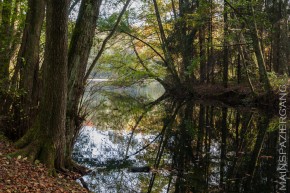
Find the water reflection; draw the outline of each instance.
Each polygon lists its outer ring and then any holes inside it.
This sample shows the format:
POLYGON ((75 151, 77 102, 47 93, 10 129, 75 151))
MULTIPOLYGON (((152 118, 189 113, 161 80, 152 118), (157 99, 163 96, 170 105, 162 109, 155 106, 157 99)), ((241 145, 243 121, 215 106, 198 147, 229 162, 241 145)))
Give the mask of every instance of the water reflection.
POLYGON ((195 101, 180 101, 162 98, 156 102, 149 102, 138 97, 126 96, 116 93, 106 93, 106 102, 102 103, 91 117, 97 127, 84 127, 76 145, 74 153, 75 160, 93 169, 89 175, 83 177, 91 190, 95 192, 153 192, 160 193, 165 192, 188 193, 193 192, 276 192, 277 178, 276 166, 278 135, 278 118, 269 114, 257 110, 200 104, 195 101), (132 172, 132 167, 145 167, 150 166, 150 172, 132 172))

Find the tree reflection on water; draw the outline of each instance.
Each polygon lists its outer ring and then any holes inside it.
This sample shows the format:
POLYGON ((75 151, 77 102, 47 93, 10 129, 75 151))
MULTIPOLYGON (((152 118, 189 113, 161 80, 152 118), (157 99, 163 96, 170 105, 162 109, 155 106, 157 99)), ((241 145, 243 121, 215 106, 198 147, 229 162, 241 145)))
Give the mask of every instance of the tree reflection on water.
POLYGON ((211 192, 275 192, 277 174, 276 169, 276 159, 277 155, 276 148, 278 141, 278 118, 258 110, 239 107, 229 107, 218 104, 213 105, 192 100, 178 100, 163 98, 151 103, 137 98, 116 94, 107 94, 107 101, 96 110, 92 117, 96 127, 84 127, 75 147, 74 154, 75 160, 92 169, 91 173, 83 177, 92 191, 97 192, 174 192, 178 193, 211 192), (131 172, 130 167, 150 166, 151 172, 131 172))

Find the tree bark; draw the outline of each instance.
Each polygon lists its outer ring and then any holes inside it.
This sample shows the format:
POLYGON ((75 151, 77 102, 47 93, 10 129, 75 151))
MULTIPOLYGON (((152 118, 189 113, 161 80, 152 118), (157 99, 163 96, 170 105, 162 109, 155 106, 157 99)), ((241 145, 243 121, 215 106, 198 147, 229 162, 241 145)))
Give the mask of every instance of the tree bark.
POLYGON ((9 78, 9 61, 8 54, 7 54, 9 50, 11 37, 10 38, 11 32, 11 27, 10 29, 11 24, 10 19, 11 19, 12 9, 12 0, 4 0, 3 2, 1 19, 0 32, 0 48, 1 46, 0 53, 0 80, 2 81, 9 78))
POLYGON ((199 51, 200 65, 200 83, 204 83, 206 79, 206 74, 207 70, 206 68, 205 51, 205 40, 204 27, 202 26, 199 30, 199 49, 200 47, 199 51))
POLYGON ((103 42, 101 47, 97 55, 86 71, 87 63, 90 51, 92 46, 94 34, 96 26, 96 22, 99 15, 99 11, 101 4, 102 0, 83 0, 80 9, 75 29, 74 30, 70 46, 69 55, 69 65, 68 74, 69 78, 68 89, 67 120, 66 119, 67 124, 66 133, 67 138, 66 161, 66 166, 71 169, 75 169, 82 172, 83 168, 78 166, 72 162, 71 155, 72 150, 75 139, 76 138, 80 128, 82 120, 80 113, 81 110, 79 105, 81 97, 84 91, 86 82, 91 72, 105 49, 106 44, 116 31, 121 19, 125 12, 131 0, 127 0, 112 30, 103 42))
POLYGON ((249 8, 249 13, 253 21, 253 22, 249 24, 249 30, 253 45, 255 55, 256 55, 258 65, 260 80, 263 84, 263 86, 266 92, 270 92, 271 90, 271 86, 268 77, 266 69, 265 62, 261 46, 258 34, 257 25, 255 20, 255 16, 254 9, 252 5, 250 5, 249 8))
POLYGON ((289 5, 289 1, 287 0, 280 0, 281 14, 280 26, 281 30, 281 42, 280 46, 281 52, 281 61, 280 59, 281 67, 279 73, 280 74, 282 74, 289 73, 290 76, 290 66, 289 55, 290 53, 289 38, 288 34, 289 30, 289 14, 287 14, 287 12, 289 8, 288 3, 289 5))
MULTIPOLYGON (((196 79, 192 70, 190 70, 193 61, 194 55, 194 39, 198 28, 192 27, 188 24, 187 17, 188 15, 193 13, 193 9, 192 9, 189 1, 187 0, 182 0, 184 1, 179 1, 179 11, 180 19, 176 19, 178 22, 177 29, 175 29, 176 33, 172 35, 178 35, 177 39, 178 43, 178 47, 180 50, 182 59, 182 63, 180 67, 180 72, 179 74, 182 84, 187 85, 190 87, 196 79)), ((203 25, 200 30, 201 32, 203 29, 203 25)))
POLYGON ((241 68, 241 56, 238 52, 237 65, 237 83, 240 84, 241 82, 242 77, 241 68))
POLYGON ((224 2, 224 38, 223 47, 224 45, 223 52, 223 84, 226 89, 228 86, 228 72, 229 58, 228 60, 229 55, 228 40, 228 20, 227 5, 225 1, 224 2))
POLYGON ((79 112, 79 105, 80 99, 84 91, 84 84, 85 80, 84 79, 86 71, 87 64, 90 52, 93 42, 93 38, 95 34, 96 23, 99 15, 99 11, 102 0, 83 0, 81 4, 78 17, 71 41, 70 46, 68 60, 68 95, 66 128, 67 144, 66 160, 68 165, 70 165, 70 158, 72 151, 75 136, 76 136, 80 128, 81 124, 79 112))
MULTIPOLYGON (((24 30, 22 38, 22 43, 19 51, 17 60, 16 69, 20 69, 20 84, 19 88, 24 90, 26 92, 22 99, 21 103, 22 103, 23 116, 28 118, 23 118, 21 122, 22 133, 31 126, 32 117, 31 110, 35 109, 38 103, 38 98, 37 94, 38 90, 37 86, 38 82, 39 64, 39 55, 40 39, 41 31, 45 13, 45 4, 44 0, 29 0, 28 5, 29 6, 27 14, 26 19, 24 30)), ((14 76, 18 76, 17 74, 14 76)))
POLYGON ((208 40, 207 53, 208 57, 207 66, 207 83, 211 83, 210 82, 214 83, 214 61, 213 57, 214 55, 213 50, 214 52, 213 43, 213 1, 211 0, 209 1, 210 5, 210 16, 208 24, 208 40))
POLYGON ((288 5, 287 0, 275 0, 277 1, 273 1, 272 10, 272 16, 271 20, 273 27, 272 34, 273 46, 272 44, 273 54, 273 68, 275 72, 280 74, 281 75, 288 73, 289 67, 288 57, 289 53, 289 39, 287 34, 288 32, 288 24, 287 3, 288 5))
POLYGON ((9 87, 9 65, 10 61, 9 56, 11 36, 11 27, 10 29, 11 24, 10 19, 11 19, 12 9, 13 8, 12 4, 12 0, 4 0, 2 6, 1 22, 0 27, 0 79, 0 100, 2 104, 0 108, 0 113, 2 114, 6 114, 5 102, 7 98, 7 91, 9 87))
POLYGON ((64 163, 65 137, 65 122, 67 93, 67 51, 68 47, 67 40, 68 28, 67 30, 68 16, 68 12, 69 0, 47 0, 46 21, 46 41, 44 61, 43 72, 43 94, 40 103, 40 111, 37 119, 27 133, 15 144, 22 149, 15 153, 17 154, 21 154, 29 157, 30 161, 37 159, 44 163, 54 173, 56 169, 63 169, 64 163))

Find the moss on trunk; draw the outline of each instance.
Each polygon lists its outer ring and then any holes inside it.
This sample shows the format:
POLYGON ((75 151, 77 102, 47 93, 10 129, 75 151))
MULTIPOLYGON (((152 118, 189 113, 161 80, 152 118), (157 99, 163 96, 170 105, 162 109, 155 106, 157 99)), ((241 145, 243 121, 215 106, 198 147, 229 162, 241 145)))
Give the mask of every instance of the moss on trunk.
POLYGON ((48 0, 47 2, 46 17, 46 42, 43 69, 43 91, 40 103, 40 111, 33 125, 28 131, 16 144, 20 149, 13 155, 22 155, 28 157, 31 161, 38 160, 45 164, 53 175, 56 170, 64 170, 65 144, 66 144, 65 135, 65 122, 66 112, 67 90, 67 49, 68 45, 67 40, 68 28, 68 11, 69 1, 67 0, 62 1, 48 0))

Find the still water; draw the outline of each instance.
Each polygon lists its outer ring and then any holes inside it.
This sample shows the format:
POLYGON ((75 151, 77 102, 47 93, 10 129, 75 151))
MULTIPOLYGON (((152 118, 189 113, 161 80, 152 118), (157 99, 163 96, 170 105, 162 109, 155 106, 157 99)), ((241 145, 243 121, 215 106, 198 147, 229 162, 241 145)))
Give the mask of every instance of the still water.
POLYGON ((163 93, 162 87, 154 82, 146 86, 140 87, 136 86, 128 89, 104 89, 97 92, 98 99, 91 104, 90 119, 94 125, 83 127, 74 149, 74 158, 77 162, 90 168, 92 172, 83 177, 90 190, 97 193, 164 193, 168 192, 185 193, 224 192, 237 192, 270 193, 277 192, 278 173, 277 168, 277 155, 279 117, 272 113, 241 107, 229 107, 216 103, 210 103, 202 101, 182 100, 175 100, 168 98, 159 98, 163 93))

